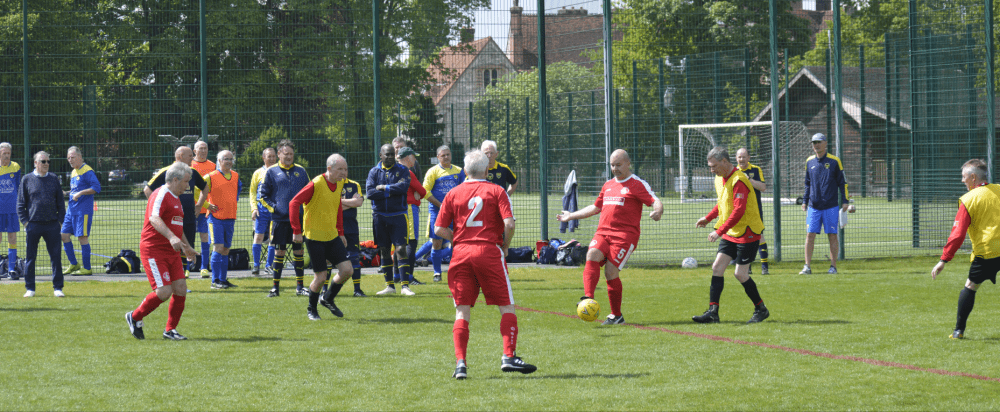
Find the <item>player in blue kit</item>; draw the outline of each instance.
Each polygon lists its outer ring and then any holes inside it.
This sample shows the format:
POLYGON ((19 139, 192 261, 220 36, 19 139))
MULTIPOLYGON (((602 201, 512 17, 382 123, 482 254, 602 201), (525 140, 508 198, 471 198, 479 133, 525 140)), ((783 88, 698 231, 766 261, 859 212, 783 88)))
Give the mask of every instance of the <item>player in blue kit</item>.
POLYGON ((433 266, 434 273, 433 282, 439 282, 443 279, 441 265, 444 240, 435 234, 433 228, 441 204, 448 192, 465 180, 465 174, 461 167, 451 164, 452 155, 449 146, 443 145, 437 149, 436 154, 439 163, 428 170, 422 183, 427 193, 427 200, 432 204, 429 206, 428 235, 432 242, 432 249, 430 253, 430 260, 433 266))
POLYGON ((70 190, 67 195, 68 201, 68 208, 61 229, 61 237, 70 265, 64 272, 64 275, 92 275, 91 264, 91 248, 89 242, 89 237, 94 215, 94 195, 100 193, 101 189, 100 181, 95 172, 90 166, 84 163, 82 152, 75 146, 68 148, 67 159, 73 168, 70 181, 70 190), (76 236, 81 244, 81 263, 77 261, 71 237, 76 236))
POLYGON ((11 161, 12 145, 4 141, 0 146, 0 232, 6 233, 8 242, 8 267, 4 270, 0 269, 0 279, 10 277, 16 280, 20 277, 14 272, 17 259, 17 233, 21 230, 16 209, 18 189, 22 175, 21 167, 18 163, 11 161))

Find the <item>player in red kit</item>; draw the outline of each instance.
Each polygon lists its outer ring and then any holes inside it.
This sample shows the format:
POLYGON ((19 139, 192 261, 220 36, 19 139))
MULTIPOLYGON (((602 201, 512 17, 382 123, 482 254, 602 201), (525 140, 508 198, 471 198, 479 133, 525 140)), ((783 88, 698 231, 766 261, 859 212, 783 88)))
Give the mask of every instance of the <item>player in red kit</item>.
POLYGON ((601 266, 604 266, 611 312, 602 325, 615 325, 625 323, 621 310, 622 294, 623 287, 618 275, 636 248, 640 237, 640 223, 644 205, 652 206, 653 210, 648 216, 657 222, 663 214, 663 205, 653 192, 648 183, 632 173, 630 158, 626 151, 619 149, 612 153, 609 162, 614 178, 605 183, 593 204, 575 212, 563 212, 555 217, 561 222, 590 217, 599 213, 601 214, 598 226, 586 256, 586 265, 583 273, 584 295, 581 300, 594 298, 596 286, 599 280, 601 266))
POLYGON ((170 299, 168 318, 163 338, 173 340, 183 340, 188 339, 179 334, 176 329, 184 309, 187 290, 184 269, 179 252, 183 253, 190 260, 196 260, 196 253, 183 237, 184 219, 183 208, 178 196, 188 187, 192 174, 192 169, 185 164, 178 162, 170 166, 165 173, 166 184, 153 191, 148 200, 141 237, 140 252, 143 267, 153 290, 136 309, 125 314, 131 334, 138 339, 144 339, 142 319, 163 303, 170 299))
POLYGON ((469 337, 469 323, 471 308, 475 304, 481 288, 487 305, 497 305, 501 313, 500 327, 503 338, 503 355, 501 359, 501 371, 506 372, 520 372, 526 374, 534 372, 536 367, 523 361, 515 354, 518 329, 513 297, 505 259, 506 253, 515 230, 515 223, 509 198, 505 189, 486 180, 486 171, 490 161, 481 151, 476 150, 466 154, 464 167, 468 178, 449 192, 443 200, 434 225, 435 234, 453 243, 453 255, 449 268, 448 284, 456 306, 456 319, 453 330, 457 366, 453 378, 464 380, 467 376, 466 354, 469 337))

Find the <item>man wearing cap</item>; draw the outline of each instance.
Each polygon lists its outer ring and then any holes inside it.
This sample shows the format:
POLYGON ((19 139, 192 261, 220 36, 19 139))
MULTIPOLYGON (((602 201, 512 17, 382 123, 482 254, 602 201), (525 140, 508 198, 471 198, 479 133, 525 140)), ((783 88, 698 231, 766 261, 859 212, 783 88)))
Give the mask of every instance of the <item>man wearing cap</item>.
POLYGON ((812 138, 812 144, 815 155, 808 158, 806 163, 805 188, 802 209, 807 212, 807 235, 805 245, 805 264, 800 274, 812 274, 811 266, 815 238, 822 228, 827 233, 829 241, 831 265, 827 273, 837 274, 836 264, 839 248, 837 235, 838 227, 839 209, 847 210, 848 204, 847 184, 841 160, 832 154, 827 153, 827 137, 821 133, 816 133, 812 138))

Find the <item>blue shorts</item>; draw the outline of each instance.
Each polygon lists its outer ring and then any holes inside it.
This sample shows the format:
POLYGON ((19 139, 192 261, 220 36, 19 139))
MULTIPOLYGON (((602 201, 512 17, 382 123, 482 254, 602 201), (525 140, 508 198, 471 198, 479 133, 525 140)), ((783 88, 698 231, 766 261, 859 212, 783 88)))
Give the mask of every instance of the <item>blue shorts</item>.
POLYGON ((419 231, 419 219, 420 213, 419 206, 413 205, 409 205, 409 209, 406 215, 408 221, 407 228, 407 240, 417 240, 419 231))
POLYGON ((67 233, 77 237, 85 237, 90 235, 90 233, 93 217, 93 213, 88 214, 66 214, 62 226, 60 233, 67 233))
POLYGON ((0 214, 0 232, 9 233, 15 233, 20 231, 21 227, 16 213, 12 213, 8 214, 0 214))
POLYGON ((208 214, 198 214, 196 218, 196 233, 205 233, 209 232, 208 214))
POLYGON ((821 226, 825 233, 830 234, 838 234, 839 211, 840 207, 834 207, 823 210, 814 209, 811 206, 807 208, 807 233, 820 233, 821 226))
POLYGON ((227 248, 231 248, 234 233, 235 219, 216 219, 211 216, 208 220, 209 231, 212 244, 221 244, 227 248))
POLYGON ((383 216, 373 213, 373 235, 375 243, 381 248, 389 247, 395 245, 407 245, 407 219, 405 214, 401 214, 394 216, 383 216))
MULTIPOLYGON (((438 236, 434 233, 434 229, 435 223, 437 219, 437 211, 430 211, 428 225, 428 237, 433 240, 443 240, 443 237, 438 236)), ((453 225, 449 225, 448 227, 453 229, 453 225)))
POLYGON ((257 218, 254 222, 254 234, 264 234, 269 233, 270 229, 271 221, 272 221, 270 212, 266 208, 262 207, 258 207, 258 213, 257 218))

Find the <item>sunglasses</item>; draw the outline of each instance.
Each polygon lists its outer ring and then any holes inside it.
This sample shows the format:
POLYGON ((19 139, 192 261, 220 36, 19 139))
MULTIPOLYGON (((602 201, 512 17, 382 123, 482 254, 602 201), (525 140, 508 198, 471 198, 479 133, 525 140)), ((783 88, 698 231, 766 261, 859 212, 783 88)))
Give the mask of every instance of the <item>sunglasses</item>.
POLYGON ((50 160, 38 160, 39 163, 45 164, 49 164, 50 162, 50 160))

